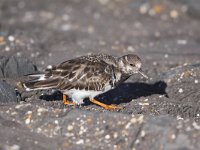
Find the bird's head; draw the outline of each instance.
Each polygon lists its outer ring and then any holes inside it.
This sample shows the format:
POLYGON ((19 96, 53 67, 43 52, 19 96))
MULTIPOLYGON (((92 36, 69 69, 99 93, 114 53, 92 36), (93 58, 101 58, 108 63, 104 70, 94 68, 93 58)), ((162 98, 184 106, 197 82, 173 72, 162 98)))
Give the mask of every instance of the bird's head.
POLYGON ((131 75, 138 73, 142 75, 143 77, 148 78, 147 75, 145 75, 141 68, 142 66, 141 60, 137 55, 129 54, 118 58, 118 64, 121 71, 126 74, 131 75))

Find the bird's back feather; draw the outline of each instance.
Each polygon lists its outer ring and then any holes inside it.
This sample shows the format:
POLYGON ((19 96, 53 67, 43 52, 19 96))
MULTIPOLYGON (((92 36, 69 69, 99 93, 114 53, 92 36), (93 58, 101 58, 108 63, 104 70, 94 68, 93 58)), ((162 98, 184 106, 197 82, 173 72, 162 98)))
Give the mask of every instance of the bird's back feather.
POLYGON ((80 57, 70 60, 64 62, 58 65, 46 70, 46 73, 42 74, 40 74, 30 75, 31 80, 28 81, 24 83, 24 87, 28 90, 48 89, 53 88, 57 88, 61 90, 71 89, 73 88, 78 89, 95 90, 99 91, 104 89, 106 84, 111 83, 113 78, 113 67, 116 63, 116 61, 114 57, 108 55, 100 54, 99 55, 85 56, 80 57))

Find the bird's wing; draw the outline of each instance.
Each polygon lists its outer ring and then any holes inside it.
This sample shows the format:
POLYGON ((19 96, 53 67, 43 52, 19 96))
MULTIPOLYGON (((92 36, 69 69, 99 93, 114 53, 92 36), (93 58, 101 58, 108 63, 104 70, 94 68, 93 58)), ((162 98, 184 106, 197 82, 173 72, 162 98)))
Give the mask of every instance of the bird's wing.
MULTIPOLYGON (((103 90, 106 83, 111 82, 112 78, 112 66, 109 65, 103 61, 94 59, 95 61, 91 59, 86 60, 88 59, 76 58, 78 59, 74 59, 66 61, 57 66, 54 67, 45 74, 45 78, 51 79, 59 79, 59 83, 57 80, 54 80, 58 82, 56 88, 62 90, 75 88, 76 89, 97 90, 103 90)), ((48 79, 47 81, 44 83, 47 83, 48 79)))

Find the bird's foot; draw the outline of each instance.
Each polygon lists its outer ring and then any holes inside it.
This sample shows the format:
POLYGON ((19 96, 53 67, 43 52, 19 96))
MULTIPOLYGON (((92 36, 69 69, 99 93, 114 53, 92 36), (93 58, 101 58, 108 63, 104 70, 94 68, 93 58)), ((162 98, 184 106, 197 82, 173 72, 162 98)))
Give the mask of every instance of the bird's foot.
POLYGON ((124 108, 119 106, 113 105, 108 105, 100 102, 94 99, 89 100, 93 103, 98 105, 102 107, 107 110, 112 110, 121 109, 124 108))
POLYGON ((63 104, 67 105, 71 105, 76 106, 76 103, 72 102, 67 100, 67 96, 63 94, 63 104))

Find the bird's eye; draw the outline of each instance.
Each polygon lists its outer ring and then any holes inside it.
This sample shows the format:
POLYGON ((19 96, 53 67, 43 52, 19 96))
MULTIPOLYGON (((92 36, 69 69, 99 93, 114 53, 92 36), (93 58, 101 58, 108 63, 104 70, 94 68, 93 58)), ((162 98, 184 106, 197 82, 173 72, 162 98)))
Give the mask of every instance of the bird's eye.
POLYGON ((134 64, 130 64, 130 66, 134 67, 135 65, 134 64))

